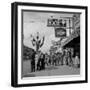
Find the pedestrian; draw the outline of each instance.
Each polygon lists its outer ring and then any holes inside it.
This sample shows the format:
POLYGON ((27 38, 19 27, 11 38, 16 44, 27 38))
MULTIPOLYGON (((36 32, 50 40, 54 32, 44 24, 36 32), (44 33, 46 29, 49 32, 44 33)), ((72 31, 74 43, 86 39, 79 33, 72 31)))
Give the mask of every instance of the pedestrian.
POLYGON ((41 65, 41 61, 39 56, 37 64, 37 70, 40 70, 41 65))
POLYGON ((45 68, 45 55, 43 54, 41 54, 41 70, 44 70, 45 68))
POLYGON ((35 72, 35 53, 32 54, 31 63, 31 72, 35 72))
POLYGON ((47 54, 45 54, 45 63, 48 67, 49 65, 49 55, 47 54))
POLYGON ((80 60, 77 52, 75 57, 74 64, 77 69, 80 65, 80 60))
POLYGON ((35 70, 37 70, 37 66, 39 58, 39 54, 37 53, 35 56, 35 70))
POLYGON ((72 62, 71 51, 68 51, 68 65, 71 66, 72 64, 72 62))

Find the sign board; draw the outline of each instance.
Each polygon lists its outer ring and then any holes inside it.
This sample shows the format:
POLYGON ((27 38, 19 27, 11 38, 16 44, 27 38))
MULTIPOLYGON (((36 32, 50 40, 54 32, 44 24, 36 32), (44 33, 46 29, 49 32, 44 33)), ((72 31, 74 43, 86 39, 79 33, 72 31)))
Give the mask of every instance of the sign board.
POLYGON ((60 19, 48 19, 47 22, 47 26, 50 27, 66 27, 67 23, 66 24, 66 20, 60 19))
POLYGON ((66 29, 62 28, 55 28, 55 37, 66 37, 66 29))

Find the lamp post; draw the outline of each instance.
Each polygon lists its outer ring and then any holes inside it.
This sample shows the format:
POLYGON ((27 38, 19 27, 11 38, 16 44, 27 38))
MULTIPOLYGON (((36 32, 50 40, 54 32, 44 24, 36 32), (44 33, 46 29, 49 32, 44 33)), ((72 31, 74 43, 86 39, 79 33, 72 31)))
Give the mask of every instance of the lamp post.
POLYGON ((39 32, 37 32, 37 36, 35 38, 31 33, 32 41, 31 39, 32 45, 36 47, 36 51, 37 53, 42 46, 43 46, 45 39, 44 35, 42 38, 42 40, 40 39, 39 32))

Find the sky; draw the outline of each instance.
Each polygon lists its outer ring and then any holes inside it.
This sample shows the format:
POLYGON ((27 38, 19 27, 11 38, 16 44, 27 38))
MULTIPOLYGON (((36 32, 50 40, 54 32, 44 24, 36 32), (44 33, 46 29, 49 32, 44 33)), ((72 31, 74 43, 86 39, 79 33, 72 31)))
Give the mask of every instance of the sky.
POLYGON ((35 49, 35 47, 33 47, 31 42, 32 38, 29 36, 33 35, 35 37, 37 34, 38 31, 39 33, 41 40, 44 35, 45 37, 44 45, 41 47, 41 51, 44 52, 49 52, 47 51, 51 48, 49 47, 52 46, 52 42, 50 41, 54 40, 52 41, 56 41, 60 40, 60 38, 56 38, 55 36, 55 32, 54 27, 47 27, 47 21, 49 17, 50 19, 52 15, 53 17, 59 19, 57 18, 64 17, 71 17, 74 15, 70 13, 53 13, 49 12, 51 13, 43 12, 37 12, 27 11, 23 11, 23 30, 24 40, 23 41, 24 45, 25 45, 31 48, 35 49))

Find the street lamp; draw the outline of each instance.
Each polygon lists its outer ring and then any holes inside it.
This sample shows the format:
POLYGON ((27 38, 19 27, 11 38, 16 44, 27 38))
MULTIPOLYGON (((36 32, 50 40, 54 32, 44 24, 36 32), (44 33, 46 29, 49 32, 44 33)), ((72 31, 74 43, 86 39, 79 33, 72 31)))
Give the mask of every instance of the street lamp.
POLYGON ((37 53, 42 46, 43 46, 45 39, 45 37, 43 36, 41 41, 40 37, 39 32, 37 32, 37 36, 35 38, 31 33, 32 41, 31 39, 32 45, 36 47, 36 51, 37 53))

